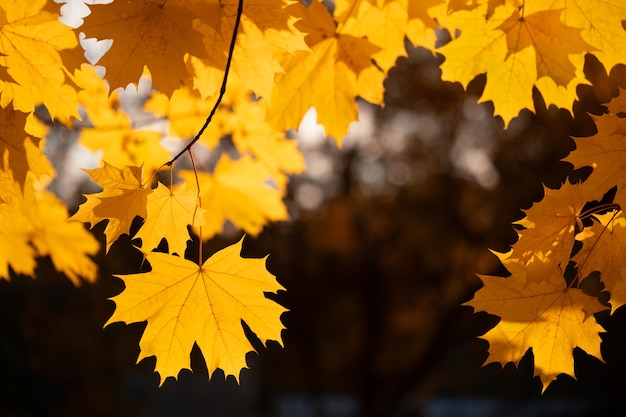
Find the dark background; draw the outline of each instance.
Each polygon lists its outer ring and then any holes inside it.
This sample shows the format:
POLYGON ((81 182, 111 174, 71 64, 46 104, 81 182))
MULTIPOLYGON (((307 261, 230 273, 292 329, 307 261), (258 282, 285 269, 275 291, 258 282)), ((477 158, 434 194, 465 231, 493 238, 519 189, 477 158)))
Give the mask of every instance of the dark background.
MULTIPOLYGON (((249 369, 241 372, 240 383, 218 371, 210 381, 199 349, 192 351, 192 371, 181 371, 178 382, 169 378, 160 389, 152 358, 135 365, 143 324, 102 326, 115 309, 109 298, 123 290, 122 282, 111 275, 138 272, 142 259, 125 238, 114 244, 110 253, 96 257, 102 271, 98 282, 76 288, 43 258, 34 279, 14 275, 10 282, 0 281, 0 416, 278 416, 282 417, 415 416, 573 416, 626 414, 622 398, 626 391, 625 337, 626 313, 620 309, 611 317, 602 312, 598 318, 607 331, 602 340, 604 363, 575 349, 577 379, 562 375, 541 396, 541 382, 533 374, 532 354, 527 353, 517 369, 511 364, 481 366, 487 356, 488 343, 478 338, 495 324, 498 318, 462 306, 481 285, 475 273, 504 273, 489 248, 504 252, 517 238, 511 223, 542 196, 542 183, 558 188, 572 167, 559 161, 575 147, 569 136, 591 136, 595 131, 587 112, 602 113, 601 103, 618 94, 617 86, 626 87, 624 67, 607 74, 590 56, 585 71, 595 87, 580 87, 574 114, 547 106, 535 94, 536 114, 525 111, 504 131, 501 119, 493 118, 491 103, 476 104, 485 80, 479 76, 464 92, 460 85, 440 81, 439 59, 420 49, 410 49, 409 59, 401 58, 386 82, 385 108, 372 108, 375 124, 368 140, 339 149, 329 139, 304 152, 330 163, 332 175, 303 175, 292 180, 287 203, 295 220, 269 226, 256 238, 245 238, 244 256, 268 256, 268 268, 288 290, 275 298, 290 310, 284 314, 284 348, 271 341, 266 348, 251 336, 259 352, 248 354, 249 369), (489 154, 491 174, 481 180, 464 170, 455 159, 462 143, 489 154), (385 142, 404 123, 418 120, 422 125, 408 131, 405 144, 385 142), (303 186, 323 197, 317 207, 302 207, 297 197, 303 186), (384 176, 397 170, 400 180, 384 176)), ((240 234, 209 241, 208 254, 238 240, 240 234)), ((92 229, 102 242, 104 224, 92 229)))

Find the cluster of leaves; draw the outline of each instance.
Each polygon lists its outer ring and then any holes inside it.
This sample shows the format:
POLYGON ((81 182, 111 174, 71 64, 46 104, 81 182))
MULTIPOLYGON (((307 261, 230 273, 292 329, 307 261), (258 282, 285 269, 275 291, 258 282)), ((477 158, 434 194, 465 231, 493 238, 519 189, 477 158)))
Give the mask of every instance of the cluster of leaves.
MULTIPOLYGON (((2 153, 0 209, 0 276, 9 279, 10 271, 33 276, 37 256, 49 256, 55 266, 76 283, 97 278, 97 270, 91 258, 100 247, 80 222, 93 225, 106 220, 106 252, 141 217, 141 227, 132 237, 151 269, 147 272, 120 276, 127 288, 115 298, 116 310, 109 322, 149 322, 140 342, 140 358, 154 356, 162 380, 190 366, 190 352, 195 342, 204 354, 210 374, 219 368, 236 377, 245 365, 245 354, 253 349, 241 326, 242 319, 263 342, 281 339, 283 307, 264 296, 282 289, 260 259, 241 259, 241 241, 205 259, 201 246, 195 262, 187 251, 191 228, 202 241, 222 232, 226 221, 255 236, 266 223, 288 218, 282 199, 289 176, 304 171, 303 157, 285 132, 297 126, 311 106, 317 110, 318 120, 339 145, 357 115, 356 97, 383 105, 383 81, 408 42, 446 56, 441 68, 443 79, 467 84, 478 75, 486 73, 487 82, 481 101, 491 101, 506 125, 524 108, 532 109, 533 87, 540 92, 546 103, 572 110, 578 85, 586 83, 582 69, 585 54, 592 53, 608 69, 622 61, 620 46, 626 44, 626 6, 606 0, 536 2, 520 0, 336 0, 330 8, 318 0, 305 3, 289 0, 131 0, 89 5, 83 24, 74 30, 60 22, 61 7, 51 0, 0 0, 0 149, 2 153), (81 129, 80 144, 102 154, 102 166, 88 172, 103 191, 90 195, 71 218, 61 203, 45 187, 55 174, 42 152, 45 131, 33 114, 42 105, 56 121, 72 127, 87 121, 89 127, 81 129), (165 122, 166 130, 134 120, 120 103, 121 90, 143 77, 150 78, 154 91, 141 110, 151 121, 165 122), (104 78, 85 59, 78 32, 89 38, 112 39, 112 45, 98 63, 105 68, 104 78), (444 30, 453 37, 444 46, 437 45, 444 30), (201 157, 207 150, 218 158, 210 165, 201 157), (177 162, 187 152, 191 166, 177 162), (163 146, 167 137, 174 148, 163 146)), ((515 362, 532 346, 537 372, 546 385, 560 373, 573 374, 572 348, 576 345, 599 358, 600 327, 591 316, 606 307, 576 287, 581 279, 566 281, 564 274, 569 262, 577 264, 578 278, 600 270, 614 309, 624 303, 625 291, 621 276, 620 233, 625 226, 621 212, 619 139, 624 136, 624 98, 610 103, 608 115, 597 117, 598 135, 578 141, 578 150, 567 160, 576 166, 593 166, 593 173, 584 183, 546 191, 546 198, 527 212, 518 241, 510 252, 498 255, 512 275, 507 278, 482 276, 485 285, 469 305, 503 318, 485 337, 490 343, 490 361, 515 362), (615 200, 607 206, 589 206, 616 186, 615 200)))

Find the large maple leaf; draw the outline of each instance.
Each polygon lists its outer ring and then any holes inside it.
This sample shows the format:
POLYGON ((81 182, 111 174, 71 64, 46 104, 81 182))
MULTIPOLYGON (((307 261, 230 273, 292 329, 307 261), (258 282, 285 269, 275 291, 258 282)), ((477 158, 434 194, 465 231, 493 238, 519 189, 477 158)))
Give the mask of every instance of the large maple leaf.
POLYGON ((580 289, 568 288, 560 269, 555 266, 550 270, 530 268, 518 262, 510 261, 504 264, 512 273, 511 277, 480 276, 483 286, 467 304, 471 306, 477 311, 485 311, 501 318, 498 324, 483 336, 489 343, 489 356, 486 363, 497 362, 504 364, 511 361, 517 365, 528 349, 532 349, 535 367, 535 375, 539 375, 544 389, 560 374, 574 375, 573 348, 579 347, 589 354, 601 359, 600 345, 601 341, 599 333, 604 329, 593 319, 593 314, 606 309, 596 298, 586 294, 580 289), (542 276, 536 277, 537 272, 542 276))
POLYGON ((61 52, 69 50, 82 50, 75 33, 70 28, 59 21, 59 12, 52 13, 48 7, 44 10, 47 0, 2 0, 0 4, 0 66, 6 69, 0 82, 0 105, 5 108, 12 100, 14 108, 26 112, 31 112, 38 104, 44 104, 52 116, 66 122, 71 117, 78 117, 78 105, 75 88, 68 84, 67 72, 74 68, 65 69, 61 52))
POLYGON ((148 321, 140 342, 141 351, 137 361, 150 356, 156 356, 156 370, 162 378, 161 385, 168 376, 176 377, 181 369, 191 369, 190 354, 194 343, 198 345, 205 359, 210 376, 218 368, 237 379, 241 369, 246 367, 246 353, 255 350, 245 335, 241 322, 243 320, 265 344, 269 340, 280 341, 283 326, 279 318, 286 309, 265 297, 265 293, 275 293, 283 288, 265 268, 265 259, 248 259, 239 257, 243 240, 214 254, 200 266, 195 263, 178 256, 155 252, 149 253, 146 257, 152 268, 151 272, 119 276, 125 283, 125 290, 113 299, 117 308, 107 324, 119 321, 130 323, 148 321))
MULTIPOLYGON (((172 0, 165 2, 161 0, 130 0, 90 6, 92 14, 86 18, 81 30, 89 37, 114 40, 112 46, 99 62, 107 68, 106 78, 114 89, 137 81, 146 66, 151 74, 154 86, 169 95, 194 74, 199 79, 194 82, 194 87, 199 89, 205 97, 214 94, 220 86, 232 35, 237 7, 237 1, 220 2, 216 0, 172 0)), ((282 11, 284 4, 281 0, 245 1, 244 15, 232 67, 251 87, 262 94, 267 94, 272 85, 275 73, 282 70, 274 57, 277 50, 290 51, 303 48, 302 39, 292 28, 292 19, 282 11)))
POLYGON ((583 75, 584 55, 597 49, 584 40, 581 27, 568 25, 562 20, 574 6, 568 5, 563 8, 544 2, 519 6, 506 2, 495 8, 487 3, 469 10, 457 10, 448 22, 462 34, 437 50, 447 58, 441 67, 444 80, 459 81, 465 86, 479 74, 487 73, 487 83, 480 101, 493 101, 496 115, 502 116, 506 125, 524 108, 534 109, 532 94, 533 86, 538 88, 547 104, 553 104, 571 110, 576 96, 576 85, 587 82, 583 75), (492 15, 488 10, 492 7, 492 15))

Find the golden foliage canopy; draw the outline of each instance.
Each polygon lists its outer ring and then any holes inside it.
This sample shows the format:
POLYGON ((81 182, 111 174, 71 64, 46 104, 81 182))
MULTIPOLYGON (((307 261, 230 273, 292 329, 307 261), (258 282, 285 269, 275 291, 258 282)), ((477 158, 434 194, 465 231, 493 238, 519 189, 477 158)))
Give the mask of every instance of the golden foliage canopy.
MULTIPOLYGON (((240 323, 243 319, 262 341, 280 340, 282 307, 264 296, 282 289, 260 260, 240 258, 241 241, 204 260, 201 246, 196 261, 189 260, 190 229, 203 241, 222 232, 227 222, 254 236, 268 223, 289 217, 283 201, 289 176, 306 169, 297 144, 284 133, 296 127, 313 106, 324 129, 340 144, 357 115, 357 98, 384 106, 384 80, 409 43, 443 55, 442 78, 466 86, 479 75, 487 75, 480 101, 491 101, 506 127, 523 109, 533 110, 533 89, 540 93, 546 104, 571 110, 580 84, 589 83, 582 70, 586 54, 593 54, 607 70, 624 61, 626 6, 619 1, 601 0, 539 2, 519 0, 336 0, 332 11, 319 0, 304 3, 293 0, 115 0, 106 4, 93 4, 81 27, 73 29, 60 22, 60 5, 51 0, 0 0, 0 277, 8 280, 12 273, 34 275, 37 257, 49 256, 55 267, 76 283, 98 277, 93 259, 100 246, 81 223, 107 222, 105 252, 137 221, 138 231, 132 236, 152 270, 120 277, 127 288, 114 298, 117 308, 110 321, 149 322, 140 343, 142 358, 155 355, 160 376, 177 376, 181 368, 189 368, 189 354, 194 343, 200 347, 212 373, 217 367, 237 377, 251 348, 240 323), (42 151, 46 131, 33 114, 42 105, 55 120, 80 133, 79 144, 103 155, 101 167, 87 171, 102 190, 88 195, 74 216, 45 188, 55 174, 42 151), (87 62, 78 38, 81 31, 87 38, 112 39, 112 46, 99 61, 99 70, 87 62), (124 90, 136 89, 142 77, 151 81, 151 97, 133 110, 123 102, 124 90), (207 151, 218 157, 212 165, 201 158, 207 151), (232 147, 225 151, 221 139, 229 136, 232 147)), ((560 190, 545 189, 545 198, 524 213, 517 243, 499 258, 512 275, 507 278, 482 276, 484 286, 468 304, 502 318, 499 324, 484 336, 491 343, 489 361, 516 362, 530 348, 535 356, 536 371, 545 387, 560 373, 573 375, 572 350, 576 345, 599 358, 599 326, 592 315, 606 307, 577 287, 586 276, 597 271, 610 294, 612 311, 626 303, 623 257, 625 223, 620 209, 626 204, 623 175, 626 93, 610 102, 607 114, 593 117, 599 132, 593 137, 577 139, 577 149, 566 160, 576 167, 591 166, 593 172, 583 184, 565 183, 560 190), (618 190, 610 204, 593 206, 614 187, 618 190), (574 280, 563 272, 571 262, 578 270, 574 280)))

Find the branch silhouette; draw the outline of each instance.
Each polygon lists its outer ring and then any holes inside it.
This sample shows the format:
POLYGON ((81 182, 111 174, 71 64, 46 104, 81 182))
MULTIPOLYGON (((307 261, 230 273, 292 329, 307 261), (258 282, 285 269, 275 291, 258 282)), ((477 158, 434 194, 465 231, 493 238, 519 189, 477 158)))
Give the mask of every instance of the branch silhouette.
POLYGON ((206 129, 209 125, 226 92, 226 87, 234 50, 243 9, 244 0, 239 0, 236 18, 234 25, 232 36, 222 82, 219 95, 211 111, 204 124, 198 132, 183 149, 168 162, 164 166, 171 167, 174 162, 181 157, 184 153, 189 151, 194 144, 199 140, 206 129))

